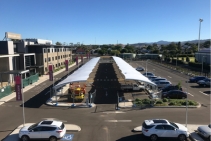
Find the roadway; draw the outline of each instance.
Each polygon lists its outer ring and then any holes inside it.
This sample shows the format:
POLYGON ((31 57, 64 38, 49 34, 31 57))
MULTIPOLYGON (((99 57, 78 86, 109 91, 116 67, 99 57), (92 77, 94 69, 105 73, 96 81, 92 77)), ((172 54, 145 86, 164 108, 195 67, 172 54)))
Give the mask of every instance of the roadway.
MULTIPOLYGON (((82 130, 79 132, 67 132, 75 135, 74 136, 73 141, 79 141, 83 140, 92 141, 127 141, 131 140, 135 141, 137 140, 146 141, 146 140, 141 133, 133 133, 131 130, 136 127, 142 125, 142 123, 145 119, 160 118, 164 118, 178 123, 185 124, 186 114, 186 110, 183 108, 176 108, 172 109, 168 108, 152 108, 139 110, 129 109, 121 109, 120 112, 116 112, 115 108, 115 104, 113 100, 109 101, 105 97, 98 95, 100 99, 96 107, 92 108, 80 108, 56 107, 52 107, 45 105, 45 101, 51 96, 48 92, 52 82, 46 81, 34 88, 24 93, 25 103, 25 113, 26 123, 34 123, 39 121, 45 118, 55 118, 66 121, 67 124, 75 124, 81 127, 82 130), (109 102, 112 104, 104 104, 109 102)), ((23 117, 21 103, 16 101, 13 99, 0 106, 0 128, 0 139, 2 139, 18 126, 23 123, 23 117)), ((205 125, 210 122, 210 106, 208 106, 210 97, 197 92, 206 90, 206 88, 201 89, 197 88, 188 87, 190 95, 191 94, 195 96, 188 95, 188 98, 197 100, 205 105, 200 108, 194 109, 188 109, 188 124, 194 124, 205 125)), ((178 83, 179 80, 182 80, 182 85, 187 79, 176 74, 164 68, 160 67, 155 67, 155 65, 149 63, 148 66, 149 71, 153 71, 157 75, 163 76, 167 76, 171 77, 171 83, 178 83)), ((134 67, 145 63, 142 62, 133 62, 131 63, 134 67)), ((116 89, 114 93, 111 89, 112 94, 111 99, 116 98, 116 89)), ((60 78, 64 77, 64 73, 62 73, 58 75, 57 74, 56 78, 60 78)), ((103 82, 107 85, 118 85, 115 83, 111 83, 103 82)), ((97 71, 96 77, 106 77, 101 75, 99 75, 97 71)), ((101 90, 103 95, 105 95, 105 90, 101 90)), ((104 83, 98 84, 99 86, 103 84, 104 83)), ((99 69, 103 71, 103 68, 99 69)))

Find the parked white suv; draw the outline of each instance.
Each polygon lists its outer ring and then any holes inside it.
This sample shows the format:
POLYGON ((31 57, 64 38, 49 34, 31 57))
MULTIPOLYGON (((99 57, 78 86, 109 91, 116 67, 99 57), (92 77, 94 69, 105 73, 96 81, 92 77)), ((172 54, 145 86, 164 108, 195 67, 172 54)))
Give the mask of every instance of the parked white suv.
POLYGON ((155 141, 158 140, 159 137, 168 138, 177 138, 181 141, 182 141, 186 140, 189 135, 189 133, 186 127, 178 123, 171 122, 165 119, 153 119, 151 120, 145 120, 142 125, 142 132, 146 137, 150 137, 151 141, 155 141))
POLYGON ((19 132, 19 138, 23 141, 29 141, 31 139, 37 139, 35 140, 42 139, 49 139, 51 141, 56 141, 64 136, 66 132, 66 129, 63 123, 64 122, 59 121, 49 120, 45 120, 38 123, 28 126, 22 127, 19 132))

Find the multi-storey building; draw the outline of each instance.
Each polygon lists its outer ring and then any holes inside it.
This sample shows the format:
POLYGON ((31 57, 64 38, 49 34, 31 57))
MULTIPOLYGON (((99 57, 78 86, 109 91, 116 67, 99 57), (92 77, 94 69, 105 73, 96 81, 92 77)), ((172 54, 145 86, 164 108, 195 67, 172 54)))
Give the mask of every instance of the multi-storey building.
POLYGON ((39 68, 38 72, 39 71, 42 74, 47 74, 48 72, 48 65, 51 64, 52 64, 54 69, 60 68, 60 67, 65 65, 65 60, 69 60, 67 61, 72 62, 72 51, 70 46, 66 46, 48 45, 41 45, 35 44, 33 45, 27 45, 28 51, 28 52, 32 53, 33 51, 36 55, 36 62, 38 66, 43 66, 43 68, 39 68))

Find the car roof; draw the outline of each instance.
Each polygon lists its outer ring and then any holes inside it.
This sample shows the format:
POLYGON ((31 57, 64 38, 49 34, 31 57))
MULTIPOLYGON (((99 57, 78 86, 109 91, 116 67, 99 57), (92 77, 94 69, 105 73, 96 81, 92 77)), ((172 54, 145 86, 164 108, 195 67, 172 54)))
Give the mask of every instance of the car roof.
POLYGON ((169 121, 165 119, 153 119, 149 120, 147 120, 143 121, 147 124, 145 125, 151 125, 160 124, 169 123, 169 121))
POLYGON ((42 121, 38 124, 41 125, 46 125, 57 126, 61 126, 62 122, 61 121, 51 120, 46 120, 42 121))

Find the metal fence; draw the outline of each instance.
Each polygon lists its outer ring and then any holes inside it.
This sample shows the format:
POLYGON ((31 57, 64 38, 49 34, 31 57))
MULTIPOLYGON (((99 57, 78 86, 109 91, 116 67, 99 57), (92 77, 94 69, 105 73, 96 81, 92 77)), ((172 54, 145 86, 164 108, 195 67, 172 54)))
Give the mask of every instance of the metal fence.
POLYGON ((34 75, 32 75, 29 77, 25 79, 22 79, 23 87, 23 88, 29 85, 38 81, 39 79, 39 74, 38 73, 34 75))
POLYGON ((2 88, 0 88, 0 99, 12 93, 12 90, 10 85, 6 86, 2 88))

